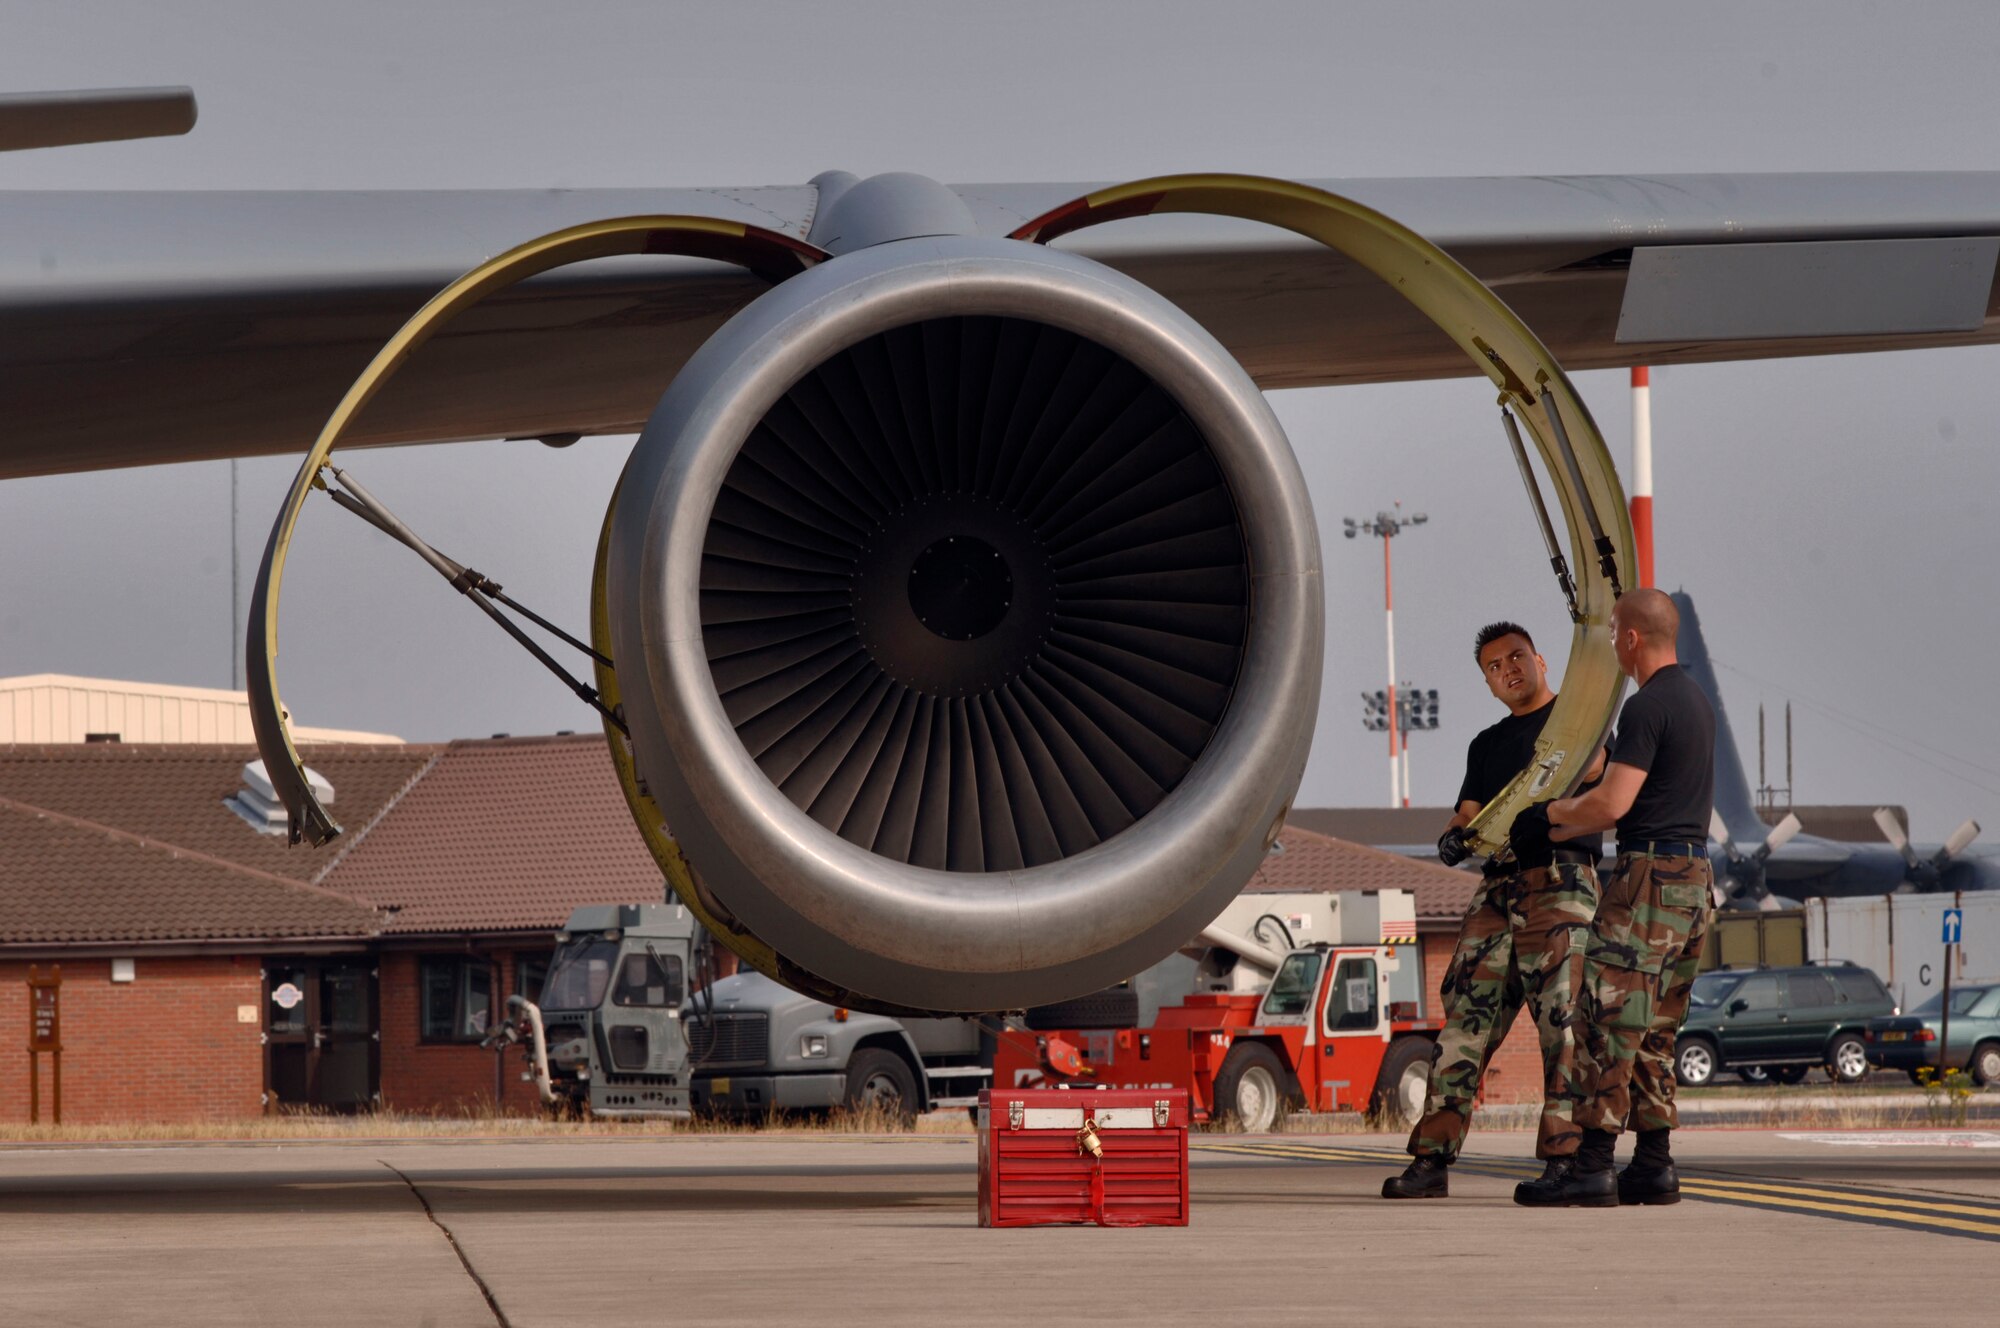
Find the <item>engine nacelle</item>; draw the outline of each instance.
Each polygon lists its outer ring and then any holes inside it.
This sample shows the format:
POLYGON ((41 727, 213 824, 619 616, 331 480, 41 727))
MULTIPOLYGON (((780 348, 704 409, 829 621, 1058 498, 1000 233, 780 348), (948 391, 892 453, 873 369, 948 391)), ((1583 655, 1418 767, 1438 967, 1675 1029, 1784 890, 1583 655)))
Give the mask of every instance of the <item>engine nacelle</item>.
POLYGON ((1323 604, 1316 528, 1297 461, 1262 393, 1211 335, 1150 289, 1090 260, 1016 241, 952 236, 895 241, 835 258, 785 281, 742 310, 685 365, 633 449, 612 526, 607 570, 612 639, 635 762, 705 894, 787 958, 839 988, 885 1004, 973 1012, 1044 1002, 1117 982, 1187 942, 1236 894, 1266 852, 1301 778, 1320 692, 1323 604))

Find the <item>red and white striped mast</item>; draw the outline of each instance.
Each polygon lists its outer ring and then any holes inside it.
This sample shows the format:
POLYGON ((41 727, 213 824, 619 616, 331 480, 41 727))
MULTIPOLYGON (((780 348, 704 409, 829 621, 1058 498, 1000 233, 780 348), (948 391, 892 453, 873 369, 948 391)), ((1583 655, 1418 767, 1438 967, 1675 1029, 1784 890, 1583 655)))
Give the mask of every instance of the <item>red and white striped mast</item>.
POLYGON ((1635 365, 1631 370, 1632 418, 1632 456, 1630 510, 1638 562, 1638 586, 1649 588, 1654 585, 1653 518, 1653 481, 1649 367, 1635 365))

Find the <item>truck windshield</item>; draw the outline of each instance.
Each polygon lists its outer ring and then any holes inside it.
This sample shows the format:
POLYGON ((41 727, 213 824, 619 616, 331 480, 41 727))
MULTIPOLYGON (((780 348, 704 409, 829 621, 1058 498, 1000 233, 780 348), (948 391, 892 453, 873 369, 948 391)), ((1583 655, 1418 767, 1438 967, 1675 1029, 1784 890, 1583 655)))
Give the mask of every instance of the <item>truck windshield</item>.
POLYGON ((601 1003, 611 976, 616 957, 617 944, 601 939, 573 940, 559 950, 544 983, 540 1006, 546 1010, 589 1010, 597 1008, 601 1003))
POLYGON ((1300 952, 1286 957, 1271 985, 1263 1007, 1266 1015, 1300 1015, 1310 1010, 1323 958, 1318 953, 1300 952))

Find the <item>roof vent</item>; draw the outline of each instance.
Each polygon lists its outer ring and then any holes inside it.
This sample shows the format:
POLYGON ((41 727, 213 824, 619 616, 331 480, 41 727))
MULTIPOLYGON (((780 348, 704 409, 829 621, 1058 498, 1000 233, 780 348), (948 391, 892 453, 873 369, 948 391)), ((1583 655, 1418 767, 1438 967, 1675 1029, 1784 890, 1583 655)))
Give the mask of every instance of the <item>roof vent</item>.
MULTIPOLYGON (((224 800, 223 804, 261 834, 284 835, 288 828, 288 815, 268 776, 264 762, 260 759, 244 765, 242 775, 245 787, 224 800)), ((304 773, 315 795, 323 805, 334 802, 334 790, 329 781, 316 771, 306 767, 304 773)))

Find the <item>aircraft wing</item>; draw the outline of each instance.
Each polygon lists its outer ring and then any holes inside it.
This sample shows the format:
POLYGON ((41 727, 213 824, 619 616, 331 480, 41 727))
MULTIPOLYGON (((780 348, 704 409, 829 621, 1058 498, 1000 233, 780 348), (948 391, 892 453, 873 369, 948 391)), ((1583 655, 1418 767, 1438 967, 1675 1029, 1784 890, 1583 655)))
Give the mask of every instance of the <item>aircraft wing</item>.
MULTIPOLYGON (((517 243, 574 222, 641 213, 703 213, 812 240, 821 190, 807 186, 747 189, 409 192, 0 192, 0 478, 248 454, 303 452, 352 378, 415 308, 472 265, 517 243)), ((2000 227, 2000 173, 1316 180, 1398 220, 1445 248, 1503 296, 1569 369, 1984 343, 2000 339, 1992 281, 2000 227)), ((763 286, 740 269, 695 258, 610 259, 526 283, 479 306, 433 340, 349 434, 346 445, 636 431, 681 362, 763 286)), ((1231 221, 1177 215, 1109 225, 1063 243, 1139 278, 1191 312, 1268 388, 1412 379, 1467 373, 1466 358, 1386 285, 1347 259, 1290 233, 1231 221)), ((955 186, 982 232, 1000 234, 1096 187, 1071 183, 955 186)))

